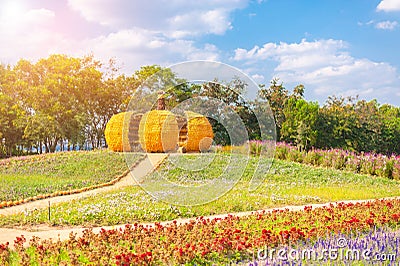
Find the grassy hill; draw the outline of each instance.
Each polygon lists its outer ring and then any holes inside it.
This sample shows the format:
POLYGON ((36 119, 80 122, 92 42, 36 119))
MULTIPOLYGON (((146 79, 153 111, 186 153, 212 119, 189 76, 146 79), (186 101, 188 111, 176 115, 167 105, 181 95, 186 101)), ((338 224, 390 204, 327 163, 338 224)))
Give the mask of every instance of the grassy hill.
POLYGON ((16 157, 0 160, 0 201, 13 201, 23 199, 29 197, 61 191, 76 189, 101 184, 110 181, 128 169, 125 160, 123 153, 116 153, 105 151, 73 151, 22 157, 16 157))

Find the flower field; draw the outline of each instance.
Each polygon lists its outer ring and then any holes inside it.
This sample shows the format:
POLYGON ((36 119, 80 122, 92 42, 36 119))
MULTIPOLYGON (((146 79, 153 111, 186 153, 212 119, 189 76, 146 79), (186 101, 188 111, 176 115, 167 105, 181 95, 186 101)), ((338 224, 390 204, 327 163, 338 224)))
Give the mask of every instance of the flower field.
POLYGON ((346 265, 369 265, 373 264, 386 265, 395 265, 399 260, 400 235, 398 231, 386 226, 373 228, 367 232, 362 231, 358 231, 349 234, 343 233, 331 233, 328 237, 320 238, 314 241, 307 240, 296 243, 296 245, 280 245, 276 247, 265 247, 258 250, 256 259, 247 265, 280 265, 286 262, 291 263, 291 265, 304 265, 316 263, 319 265, 329 265, 339 263, 346 265), (277 252, 282 253, 277 256, 277 252))
MULTIPOLYGON (((400 184, 397 180, 358 174, 327 168, 318 168, 298 163, 275 160, 271 170, 259 188, 253 191, 248 191, 248 182, 258 160, 252 156, 241 180, 227 193, 216 200, 207 204, 195 206, 171 206, 152 197, 139 187, 135 186, 123 188, 66 203, 52 204, 50 225, 76 225, 97 226, 122 224, 126 223, 164 221, 180 218, 189 218, 199 216, 246 211, 251 211, 288 205, 300 205, 357 199, 367 199, 399 196, 400 184)), ((174 167, 173 163, 166 161, 155 174, 162 173, 171 181, 180 180, 185 176, 185 182, 189 180, 202 181, 215 178, 220 174, 220 170, 227 162, 226 157, 222 156, 213 161, 206 170, 189 172, 185 170, 174 167)), ((48 223, 48 210, 33 210, 10 216, 0 216, 0 226, 30 225, 48 223)), ((197 155, 186 155, 190 158, 197 155)))
MULTIPOLYGON (((153 198, 137 186, 122 188, 66 203, 51 205, 51 218, 49 222, 47 210, 32 210, 9 216, 0 216, 0 226, 35 225, 45 224, 90 226, 128 224, 124 229, 104 230, 97 234, 87 229, 81 237, 71 234, 68 241, 52 241, 35 238, 27 244, 23 235, 11 243, 0 243, 0 265, 175 265, 223 265, 227 264, 262 265, 281 265, 288 262, 293 265, 324 264, 329 265, 341 262, 362 265, 372 262, 387 265, 399 260, 399 249, 400 199, 375 200, 371 202, 352 204, 340 203, 314 209, 308 206, 301 211, 277 210, 270 212, 256 212, 248 216, 229 215, 225 218, 203 218, 208 215, 265 209, 289 205, 298 205, 355 199, 366 199, 399 196, 400 186, 396 173, 398 157, 369 154, 346 153, 340 150, 299 152, 296 148, 286 144, 278 143, 275 159, 271 169, 258 189, 249 192, 248 183, 258 162, 267 158, 251 156, 241 179, 229 192, 212 202, 197 206, 172 206, 153 198), (285 259, 275 256, 260 257, 260 250, 284 249, 299 252, 308 248, 322 255, 327 247, 335 249, 339 239, 346 239, 347 246, 341 247, 343 252, 368 249, 371 259, 333 259, 328 257, 307 259, 285 259), (160 223, 179 218, 193 218, 190 222, 181 224, 177 222, 160 223), (154 222, 154 225, 144 225, 140 222, 154 222)), ((17 199, 36 196, 53 191, 78 189, 108 182, 126 169, 124 154, 97 151, 64 153, 15 158, 0 161, 1 196, 17 199)), ((175 166, 176 161, 165 160, 156 172, 147 177, 151 183, 152 175, 160 174, 172 182, 203 183, 218 177, 229 162, 229 156, 224 152, 206 155, 188 154, 179 159, 200 164, 190 166, 197 171, 188 171, 175 166), (207 167, 195 156, 210 156, 207 167)), ((252 149, 256 154, 260 147, 252 149)))
MULTIPOLYGON (((164 225, 157 223, 150 225, 133 224, 119 230, 102 230, 98 235, 87 229, 81 238, 71 234, 68 241, 60 242, 42 241, 34 238, 26 249, 23 245, 25 241, 23 236, 16 239, 14 243, 7 243, 0 246, 0 262, 4 264, 11 263, 48 265, 59 264, 83 264, 98 263, 102 265, 151 265, 182 264, 191 265, 218 263, 216 264, 247 262, 252 261, 260 249, 267 247, 294 247, 298 245, 311 245, 316 249, 331 243, 334 248, 331 238, 336 234, 348 237, 349 241, 343 248, 361 247, 361 242, 357 240, 350 241, 355 233, 366 233, 368 239, 368 232, 377 228, 390 228, 396 232, 400 221, 400 200, 376 200, 371 202, 352 204, 339 203, 319 208, 305 207, 303 211, 276 210, 269 212, 256 212, 251 215, 242 217, 231 215, 224 218, 211 219, 200 217, 183 224, 179 224, 175 221, 164 225)), ((398 250, 399 236, 388 235, 392 241, 388 242, 387 238, 373 247, 370 252, 391 252, 397 255, 398 250)), ((371 243, 366 243, 363 248, 370 247, 371 243)))
MULTIPOLYGON (((359 153, 338 149, 320 150, 322 149, 313 149, 306 151, 305 150, 301 151, 296 147, 284 142, 280 142, 276 144, 275 158, 279 159, 308 164, 316 166, 329 167, 341 170, 345 170, 361 174, 365 174, 384 177, 391 179, 400 180, 400 155, 392 154, 391 156, 375 153, 359 153)), ((259 155, 264 147, 271 144, 258 141, 249 141, 250 154, 259 155)))
MULTIPOLYGON (((111 181, 127 169, 125 158, 122 154, 103 151, 97 151, 85 152, 81 151, 79 152, 67 152, 10 158, 8 159, 0 160, 0 208, 7 206, 13 203, 13 205, 28 201, 50 196, 56 196, 66 194, 71 191, 85 188, 90 189, 98 185, 106 183, 111 181)), ((137 161, 142 157, 137 155, 137 161)))

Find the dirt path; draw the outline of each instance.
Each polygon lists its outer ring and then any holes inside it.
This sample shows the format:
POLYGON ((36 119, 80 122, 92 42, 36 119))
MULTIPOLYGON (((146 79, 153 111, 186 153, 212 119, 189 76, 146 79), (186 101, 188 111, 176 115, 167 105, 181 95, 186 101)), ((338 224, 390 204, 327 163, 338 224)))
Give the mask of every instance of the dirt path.
MULTIPOLYGON (((8 242, 12 245, 16 237, 23 235, 27 239, 26 246, 29 242, 33 236, 39 237, 41 239, 63 240, 67 240, 71 232, 78 235, 76 236, 81 236, 83 231, 89 228, 81 227, 53 227, 45 225, 39 225, 37 226, 33 226, 25 230, 21 229, 9 228, 0 228, 0 243, 8 242)), ((338 202, 329 202, 331 203, 315 204, 310 204, 298 206, 288 206, 276 208, 272 208, 263 210, 236 213, 232 213, 232 215, 240 216, 247 216, 252 214, 256 212, 278 210, 289 209, 290 211, 294 211, 303 210, 305 206, 311 206, 315 208, 326 206, 337 203, 338 202)), ((107 230, 114 229, 124 228, 125 224, 121 225, 109 226, 96 227, 92 228, 94 233, 98 233, 103 228, 107 230)), ((369 200, 355 200, 339 201, 345 203, 361 203, 375 200, 374 198, 369 200)), ((209 219, 218 218, 224 218, 230 214, 221 214, 219 215, 215 215, 204 217, 209 219)), ((185 219, 175 219, 179 224, 183 224, 195 219, 196 218, 189 218, 185 219)), ((166 222, 161 222, 161 224, 168 224, 174 221, 164 221, 166 222)), ((384 198, 387 199, 399 199, 399 197, 392 197, 390 198, 384 198)), ((155 223, 141 223, 147 225, 152 225, 155 223)))
POLYGON ((8 215, 20 213, 26 211, 43 208, 47 208, 50 200, 50 204, 65 202, 90 196, 94 195, 101 192, 104 192, 132 185, 137 185, 136 180, 140 181, 141 180, 164 160, 169 154, 148 154, 132 171, 116 183, 113 185, 99 188, 76 194, 67 195, 54 197, 41 200, 38 200, 19 205, 14 206, 6 208, 0 209, 0 215, 8 215))

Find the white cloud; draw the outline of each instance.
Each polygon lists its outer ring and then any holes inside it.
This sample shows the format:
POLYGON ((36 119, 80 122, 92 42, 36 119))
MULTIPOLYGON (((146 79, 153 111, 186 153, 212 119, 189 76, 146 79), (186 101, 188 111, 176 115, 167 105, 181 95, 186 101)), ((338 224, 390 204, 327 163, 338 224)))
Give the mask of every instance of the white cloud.
POLYGON ((32 9, 27 11, 19 10, 20 13, 13 19, 0 19, 0 39, 1 61, 4 63, 14 63, 16 59, 23 58, 36 59, 42 56, 47 56, 49 50, 58 47, 69 47, 62 38, 60 34, 54 33, 50 28, 54 21, 55 13, 50 10, 42 8, 43 9, 32 9))
POLYGON ((323 66, 328 62, 333 65, 339 65, 351 59, 346 52, 337 50, 348 47, 346 43, 342 41, 332 40, 332 39, 315 42, 309 42, 304 39, 299 43, 294 43, 290 44, 283 42, 279 44, 273 43, 266 43, 261 48, 257 46, 248 51, 240 48, 236 49, 234 59, 237 60, 259 60, 272 59, 280 62, 276 69, 278 71, 301 69, 305 70, 310 67, 313 68, 323 66))
POLYGON ((393 30, 398 26, 398 22, 396 21, 381 21, 383 22, 379 22, 375 24, 375 28, 385 30, 393 30))
POLYGON ((262 75, 258 74, 255 74, 251 75, 251 77, 255 82, 259 84, 260 83, 265 82, 265 77, 262 75))
POLYGON ((125 67, 124 72, 131 73, 136 69, 143 65, 154 64, 158 64, 166 66, 176 62, 201 59, 214 61, 219 59, 219 50, 213 45, 207 44, 202 47, 196 47, 194 41, 188 40, 182 40, 170 39, 154 31, 146 30, 139 28, 133 28, 135 29, 123 30, 86 41, 83 45, 82 50, 87 52, 92 51, 96 57, 105 60, 114 57, 119 62, 125 62, 125 67))
POLYGON ((297 84, 301 83, 313 90, 313 93, 323 99, 329 95, 336 94, 343 95, 356 94, 370 98, 378 98, 384 96, 389 97, 397 92, 400 85, 400 77, 396 68, 387 63, 381 62, 376 62, 366 59, 360 59, 352 57, 347 50, 348 46, 344 41, 330 39, 310 42, 303 39, 300 43, 267 43, 260 47, 256 46, 248 50, 240 48, 235 50, 234 60, 250 64, 261 66, 269 61, 274 61, 276 64, 274 71, 274 76, 278 77, 286 83, 297 84))
POLYGON ((38 25, 42 25, 47 23, 50 20, 54 19, 55 15, 56 14, 52 11, 47 9, 42 8, 40 9, 33 9, 28 11, 23 18, 27 23, 33 23, 38 25))
POLYGON ((68 0, 68 5, 74 10, 80 13, 86 20, 104 25, 114 29, 123 27, 124 28, 139 27, 152 30, 163 31, 168 37, 180 38, 186 36, 194 36, 204 34, 222 34, 232 28, 230 15, 234 10, 245 7, 249 0, 220 0, 216 1, 208 0, 203 1, 191 0, 172 0, 168 1, 164 0, 147 1, 135 0, 117 0, 111 1, 103 0, 99 2, 98 0, 68 0))
POLYGON ((400 11, 400 1, 398 0, 383 0, 378 4, 377 9, 379 11, 383 11, 387 12, 396 11, 400 11))
POLYGON ((137 27, 115 31, 92 38, 88 38, 83 40, 76 40, 70 39, 63 35, 53 32, 51 27, 54 23, 54 12, 46 9, 32 9, 21 14, 23 19, 9 20, 0 20, 0 50, 2 51, 0 59, 1 63, 6 63, 14 64, 18 59, 23 58, 31 60, 36 60, 47 56, 53 53, 61 53, 68 54, 72 56, 81 56, 93 53, 95 57, 101 60, 106 61, 111 58, 115 58, 119 64, 124 64, 122 71, 128 74, 132 73, 141 66, 151 64, 159 64, 165 66, 178 62, 190 60, 219 60, 219 56, 220 52, 216 46, 211 44, 206 44, 202 46, 196 45, 195 41, 170 38, 166 36, 160 31, 143 29, 137 27))
POLYGON ((362 26, 367 25, 375 24, 375 21, 374 20, 370 20, 370 21, 363 23, 365 22, 357 22, 358 26, 362 26))
POLYGON ((368 26, 372 25, 373 26, 377 29, 384 30, 393 30, 400 25, 399 24, 397 21, 392 21, 386 20, 388 21, 381 21, 379 22, 372 20, 369 21, 364 23, 362 22, 357 22, 358 26, 368 26))
MULTIPOLYGON (((93 53, 96 58, 106 61, 111 58, 116 58, 118 63, 125 65, 123 71, 129 74, 142 65, 151 64, 158 64, 166 66, 177 62, 191 60, 219 60, 220 52, 216 46, 211 44, 197 45, 193 39, 183 37, 194 35, 197 28, 202 28, 202 34, 209 33, 222 34, 230 25, 228 13, 222 10, 223 5, 227 5, 228 1, 220 0, 218 8, 209 10, 203 9, 204 13, 199 19, 198 25, 194 23, 193 17, 199 14, 193 9, 188 17, 182 15, 181 20, 168 21, 170 25, 176 25, 170 30, 162 30, 162 20, 153 22, 154 26, 147 29, 143 27, 130 26, 126 28, 122 27, 118 29, 108 29, 102 34, 84 39, 73 39, 65 35, 59 30, 56 15, 52 10, 42 8, 38 9, 24 10, 17 8, 11 9, 20 12, 17 16, 0 16, 0 62, 13 64, 21 58, 36 60, 47 56, 53 53, 62 53, 74 56, 81 56, 93 53)), ((87 17, 99 20, 102 15, 101 11, 106 11, 108 6, 112 10, 112 5, 107 3, 103 8, 94 8, 102 5, 90 6, 91 1, 79 1, 91 7, 86 10, 92 12, 87 17)), ((114 15, 124 11, 120 6, 116 5, 116 13, 110 12, 114 15)), ((179 17, 173 9, 167 18, 179 17)), ((164 4, 158 3, 158 11, 161 15, 164 4)), ((142 13, 142 24, 147 16, 142 13)), ((239 6, 242 1, 231 2, 239 6)), ((115 21, 112 15, 108 21, 115 21)), ((153 20, 156 16, 150 16, 153 20)))
POLYGON ((0 25, 1 33, 8 32, 22 33, 30 31, 36 29, 41 28, 47 24, 52 23, 53 19, 54 19, 55 15, 53 11, 46 9, 43 8, 39 9, 33 9, 26 11, 19 10, 19 12, 14 14, 8 14, 11 16, 4 16, 0 17, 0 25))
POLYGON ((201 35, 212 34, 222 35, 232 27, 230 15, 234 10, 244 8, 250 0, 207 0, 203 1, 191 0, 157 0, 153 1, 125 0, 100 0, 72 0, 68 0, 68 6, 77 12, 88 21, 96 23, 106 28, 110 33, 86 41, 82 48, 93 52, 95 56, 99 55, 104 58, 115 57, 120 62, 124 62, 129 68, 138 67, 142 65, 155 63, 163 65, 190 60, 218 60, 220 52, 215 45, 209 44, 197 46, 194 39, 201 35))

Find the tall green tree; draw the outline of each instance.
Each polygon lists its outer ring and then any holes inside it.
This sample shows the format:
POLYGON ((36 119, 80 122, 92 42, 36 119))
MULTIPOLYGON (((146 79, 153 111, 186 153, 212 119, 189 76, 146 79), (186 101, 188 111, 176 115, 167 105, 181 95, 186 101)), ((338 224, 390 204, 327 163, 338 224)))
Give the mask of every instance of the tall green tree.
POLYGON ((328 98, 327 102, 325 104, 320 110, 318 124, 318 137, 316 146, 319 148, 340 148, 344 149, 355 150, 353 141, 356 133, 357 119, 354 108, 356 99, 351 97, 346 98, 333 96, 328 98))
POLYGON ((0 157, 11 156, 12 154, 20 152, 21 147, 24 143, 21 142, 23 134, 23 125, 19 122, 24 113, 22 109, 14 99, 0 92, 0 157), (18 143, 20 146, 17 147, 18 143))
POLYGON ((368 102, 365 100, 360 100, 355 103, 354 108, 355 117, 356 122, 355 124, 352 144, 354 149, 358 151, 372 151, 377 152, 381 151, 381 145, 383 140, 382 135, 383 122, 379 114, 379 105, 377 101, 373 100, 368 102))
POLYGON ((210 119, 210 122, 213 128, 214 134, 214 143, 221 145, 238 145, 243 144, 245 137, 244 135, 246 132, 249 137, 259 138, 259 130, 253 127, 256 119, 250 108, 251 106, 243 100, 243 96, 247 89, 248 84, 238 77, 234 77, 231 81, 221 81, 216 78, 212 81, 206 82, 197 87, 196 95, 221 102, 220 107, 210 106, 210 117, 218 117, 218 119, 210 119), (238 121, 230 118, 235 112, 241 119, 243 123, 242 126, 237 125, 238 121))
POLYGON ((387 104, 385 104, 379 107, 379 115, 382 123, 381 134, 381 141, 379 145, 381 151, 387 154, 395 153, 400 155, 400 108, 387 104))
POLYGON ((316 126, 317 124, 319 107, 318 103, 314 102, 308 102, 302 98, 291 97, 286 103, 283 111, 286 118, 282 125, 281 134, 283 140, 291 143, 295 143, 301 150, 305 149, 307 150, 316 145, 317 139, 317 130, 316 126))
POLYGON ((286 118, 285 119, 284 109, 286 102, 289 98, 289 94, 288 90, 284 87, 282 81, 280 84, 278 78, 274 78, 271 82, 269 88, 262 84, 260 85, 260 89, 258 93, 261 99, 264 99, 268 101, 271 109, 274 115, 276 125, 277 139, 280 140, 281 138, 281 132, 282 126, 286 118))

